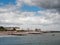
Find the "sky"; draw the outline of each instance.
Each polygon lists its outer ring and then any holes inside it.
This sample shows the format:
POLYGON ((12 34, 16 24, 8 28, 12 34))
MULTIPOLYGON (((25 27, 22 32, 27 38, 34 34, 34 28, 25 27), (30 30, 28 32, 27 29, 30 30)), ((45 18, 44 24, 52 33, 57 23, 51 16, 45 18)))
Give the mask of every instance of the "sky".
POLYGON ((9 26, 13 27, 11 26, 17 26, 21 28, 22 30, 22 28, 25 29, 29 29, 27 28, 31 29, 35 29, 36 28, 49 31, 52 30, 56 30, 60 31, 60 0, 0 0, 0 26, 6 26, 11 27, 9 26))

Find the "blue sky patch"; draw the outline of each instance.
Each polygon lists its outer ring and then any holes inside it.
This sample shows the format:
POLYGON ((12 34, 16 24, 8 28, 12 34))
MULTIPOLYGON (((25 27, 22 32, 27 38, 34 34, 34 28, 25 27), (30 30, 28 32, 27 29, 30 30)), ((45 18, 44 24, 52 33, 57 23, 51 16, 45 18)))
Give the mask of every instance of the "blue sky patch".
POLYGON ((16 4, 16 0, 0 0, 0 6, 4 6, 10 4, 14 4, 12 5, 16 4))
POLYGON ((21 8, 22 11, 26 11, 31 12, 31 11, 35 12, 36 11, 42 10, 44 9, 36 6, 35 6, 23 5, 21 8))

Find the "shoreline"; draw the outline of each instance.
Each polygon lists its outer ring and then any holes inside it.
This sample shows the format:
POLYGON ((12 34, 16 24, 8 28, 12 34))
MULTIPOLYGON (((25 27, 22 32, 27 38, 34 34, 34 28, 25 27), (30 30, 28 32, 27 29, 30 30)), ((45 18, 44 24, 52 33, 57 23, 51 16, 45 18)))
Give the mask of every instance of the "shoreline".
POLYGON ((0 31, 0 35, 22 35, 33 34, 42 34, 39 32, 22 32, 10 31, 0 31))
MULTIPOLYGON (((46 34, 43 32, 23 32, 11 31, 0 31, 0 35, 18 35, 23 36, 29 34, 46 34)), ((45 32, 48 33, 53 33, 51 32, 45 32)), ((55 33, 60 33, 58 32, 52 32, 55 33)))

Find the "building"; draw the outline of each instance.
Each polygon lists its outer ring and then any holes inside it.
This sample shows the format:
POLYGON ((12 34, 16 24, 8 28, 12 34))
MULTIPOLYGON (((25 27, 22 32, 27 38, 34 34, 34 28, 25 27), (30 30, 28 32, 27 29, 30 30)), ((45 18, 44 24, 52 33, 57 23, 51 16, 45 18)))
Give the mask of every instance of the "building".
POLYGON ((3 27, 8 31, 20 30, 20 27, 3 27))
POLYGON ((41 32, 41 29, 35 29, 36 32, 41 32))

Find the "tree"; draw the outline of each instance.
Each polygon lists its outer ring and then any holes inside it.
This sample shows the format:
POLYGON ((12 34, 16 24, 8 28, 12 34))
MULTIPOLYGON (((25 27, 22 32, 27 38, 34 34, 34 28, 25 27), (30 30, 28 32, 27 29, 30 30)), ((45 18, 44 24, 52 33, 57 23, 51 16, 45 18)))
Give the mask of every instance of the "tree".
POLYGON ((42 30, 40 29, 35 29, 35 31, 40 32, 42 30))
POLYGON ((2 26, 0 26, 0 31, 5 31, 5 28, 2 26))
POLYGON ((16 31, 16 28, 13 28, 13 31, 16 31))

